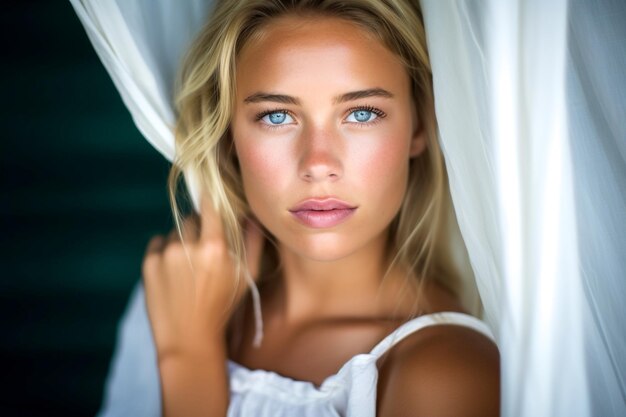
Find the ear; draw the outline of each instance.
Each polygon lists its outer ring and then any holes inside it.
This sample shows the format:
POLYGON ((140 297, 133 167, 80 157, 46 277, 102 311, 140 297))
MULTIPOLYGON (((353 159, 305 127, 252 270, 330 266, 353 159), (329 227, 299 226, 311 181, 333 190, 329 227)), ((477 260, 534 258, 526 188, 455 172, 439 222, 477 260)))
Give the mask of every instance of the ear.
POLYGON ((409 154, 410 158, 414 158, 420 155, 425 150, 427 146, 427 142, 425 130, 422 126, 418 126, 412 136, 411 141, 409 154))

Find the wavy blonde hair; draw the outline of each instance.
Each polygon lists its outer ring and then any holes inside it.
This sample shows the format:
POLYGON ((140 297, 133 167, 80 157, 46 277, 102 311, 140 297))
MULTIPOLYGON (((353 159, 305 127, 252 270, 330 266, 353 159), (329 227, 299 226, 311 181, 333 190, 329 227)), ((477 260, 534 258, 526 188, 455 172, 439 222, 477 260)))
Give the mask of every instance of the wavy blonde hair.
MULTIPOLYGON (((331 17, 344 19, 370 32, 401 60, 411 79, 412 93, 418 116, 427 138, 427 149, 419 156, 411 160, 406 194, 400 210, 390 225, 388 248, 389 270, 396 264, 404 265, 414 279, 406 280, 418 289, 429 279, 435 279, 456 293, 458 282, 458 273, 453 265, 447 229, 450 200, 446 170, 437 138, 437 129, 434 111, 432 77, 421 10, 417 0, 225 0, 219 2, 210 19, 189 50, 180 72, 175 95, 178 118, 175 132, 176 142, 176 158, 171 168, 168 181, 171 206, 179 233, 181 229, 181 212, 176 201, 182 173, 192 172, 199 181, 202 192, 208 195, 222 218, 228 244, 240 268, 246 267, 242 223, 251 213, 244 194, 237 160, 229 130, 235 102, 235 71, 238 53, 249 40, 257 36, 275 18, 287 15, 307 17, 331 17)), ((280 265, 275 246, 265 245, 261 269, 260 283, 279 272, 280 265)), ((417 313, 419 307, 415 304, 413 314, 417 313)))

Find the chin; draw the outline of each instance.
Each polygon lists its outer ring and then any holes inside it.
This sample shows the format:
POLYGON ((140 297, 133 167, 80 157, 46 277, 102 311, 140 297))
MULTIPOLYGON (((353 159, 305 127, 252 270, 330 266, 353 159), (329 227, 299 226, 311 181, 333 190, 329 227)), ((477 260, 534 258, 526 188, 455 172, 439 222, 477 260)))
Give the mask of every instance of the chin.
POLYGON ((298 242, 291 244, 284 242, 282 244, 291 251, 304 258, 319 262, 331 262, 340 260, 354 253, 360 248, 364 246, 364 242, 356 242, 354 238, 349 238, 335 234, 329 233, 303 237, 298 242))

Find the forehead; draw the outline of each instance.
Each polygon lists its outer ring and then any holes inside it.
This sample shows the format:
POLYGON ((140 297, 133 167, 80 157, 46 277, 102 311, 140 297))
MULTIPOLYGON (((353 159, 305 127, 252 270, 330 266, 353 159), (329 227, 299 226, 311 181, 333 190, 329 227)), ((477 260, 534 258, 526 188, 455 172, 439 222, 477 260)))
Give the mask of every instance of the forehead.
POLYGON ((329 87, 335 86, 344 90, 376 86, 402 90, 409 85, 408 76, 400 59, 383 45, 371 32, 353 23, 343 19, 330 17, 301 17, 291 16, 277 18, 265 25, 259 35, 248 41, 239 54, 237 62, 237 81, 238 89, 242 94, 252 89, 268 87, 278 84, 283 88, 295 88, 304 81, 308 84, 322 83, 329 87))

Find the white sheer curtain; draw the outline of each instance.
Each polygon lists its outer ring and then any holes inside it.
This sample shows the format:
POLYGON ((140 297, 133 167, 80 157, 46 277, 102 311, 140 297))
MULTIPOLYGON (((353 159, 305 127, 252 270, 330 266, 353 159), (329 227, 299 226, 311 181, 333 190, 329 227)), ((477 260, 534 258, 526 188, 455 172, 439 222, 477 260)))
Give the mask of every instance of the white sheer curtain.
POLYGON ((620 0, 584 1, 458 1, 422 0, 433 68, 437 114, 455 208, 489 322, 497 326, 503 371, 503 416, 626 416, 626 332, 622 322, 626 312, 622 299, 626 293, 626 100, 626 3, 620 0))
MULTIPOLYGON (((624 329, 626 285, 626 86, 623 73, 626 67, 626 3, 622 0, 581 1, 497 0, 472 1, 422 0, 434 76, 436 107, 456 215, 484 308, 485 318, 497 335, 502 357, 503 416, 626 416, 626 333, 624 329)), ((174 144, 171 128, 174 120, 171 98, 173 76, 187 45, 205 20, 211 6, 210 0, 70 0, 142 134, 169 160, 173 160, 174 144)), ((186 178, 197 202, 194 178, 186 178)))
POLYGON ((542 2, 484 1, 479 4, 467 2, 443 2, 434 0, 423 3, 433 69, 437 113, 443 147, 449 171, 453 199, 489 322, 497 325, 504 378, 502 382, 503 414, 513 416, 587 415, 588 408, 582 339, 581 288, 577 264, 577 241, 571 163, 565 114, 565 89, 566 1, 542 2))
POLYGON ((570 3, 569 35, 570 39, 567 67, 568 109, 577 214, 577 227, 580 257, 579 264, 585 298, 584 325, 588 380, 590 384, 593 416, 626 416, 626 302, 626 192, 626 23, 626 2, 622 0, 585 1, 577 0, 570 3))

